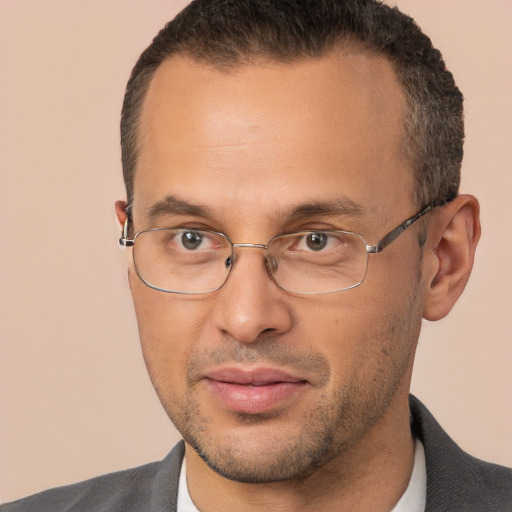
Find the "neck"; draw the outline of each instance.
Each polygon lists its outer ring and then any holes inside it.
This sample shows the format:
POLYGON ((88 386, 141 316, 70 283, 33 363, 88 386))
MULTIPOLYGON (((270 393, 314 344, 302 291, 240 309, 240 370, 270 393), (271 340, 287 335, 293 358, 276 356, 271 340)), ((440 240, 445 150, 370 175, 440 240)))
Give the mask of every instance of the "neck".
POLYGON ((201 511, 234 510, 245 512, 268 510, 279 512, 299 512, 314 509, 330 512, 339 510, 389 512, 406 490, 412 470, 414 458, 414 443, 410 429, 407 394, 396 393, 387 410, 363 438, 326 465, 303 477, 286 481, 266 484, 248 484, 227 480, 210 469, 189 445, 186 449, 188 488, 193 501, 201 511))

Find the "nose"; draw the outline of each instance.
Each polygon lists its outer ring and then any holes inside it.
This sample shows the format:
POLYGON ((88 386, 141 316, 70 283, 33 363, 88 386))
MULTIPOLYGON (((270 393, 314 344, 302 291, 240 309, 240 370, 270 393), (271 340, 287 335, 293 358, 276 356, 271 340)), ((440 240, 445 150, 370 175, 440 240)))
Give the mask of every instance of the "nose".
POLYGON ((217 292, 218 296, 213 314, 216 328, 241 342, 247 343, 256 342, 263 333, 279 334, 288 331, 293 323, 293 319, 288 294, 278 287, 268 272, 265 253, 260 246, 253 246, 249 247, 240 244, 237 250, 236 262, 227 281, 221 289, 217 292))

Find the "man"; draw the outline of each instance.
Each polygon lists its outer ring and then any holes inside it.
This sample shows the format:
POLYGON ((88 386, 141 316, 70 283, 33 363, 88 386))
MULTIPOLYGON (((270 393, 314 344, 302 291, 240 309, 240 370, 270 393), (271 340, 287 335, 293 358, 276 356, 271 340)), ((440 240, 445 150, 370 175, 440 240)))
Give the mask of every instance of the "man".
POLYGON ((5 506, 1 510, 264 510, 479 511, 512 509, 512 472, 471 458, 455 445, 408 390, 422 317, 434 321, 447 315, 467 284, 480 231, 476 198, 457 194, 462 153, 462 98, 439 53, 408 17, 373 0, 264 1, 224 2, 194 2, 157 36, 135 67, 127 87, 121 124, 124 174, 128 200, 115 203, 122 232, 121 242, 132 254, 128 270, 145 360, 153 383, 164 408, 184 438, 164 461, 51 491, 5 506))

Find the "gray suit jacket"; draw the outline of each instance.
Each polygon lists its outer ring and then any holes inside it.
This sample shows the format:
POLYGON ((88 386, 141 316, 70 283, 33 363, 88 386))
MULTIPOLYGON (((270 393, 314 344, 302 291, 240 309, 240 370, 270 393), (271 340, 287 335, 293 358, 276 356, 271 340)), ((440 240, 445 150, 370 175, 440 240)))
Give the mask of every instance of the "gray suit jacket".
MULTIPOLYGON (((426 512, 512 512, 512 470, 476 459, 462 451, 442 429, 431 414, 415 397, 411 396, 410 401, 412 428, 414 435, 422 441, 425 450, 427 473, 427 497, 426 512)), ((176 511, 176 506, 179 476, 185 445, 180 441, 163 461, 98 477, 81 483, 49 490, 0 507, 0 512, 166 512, 176 511)))

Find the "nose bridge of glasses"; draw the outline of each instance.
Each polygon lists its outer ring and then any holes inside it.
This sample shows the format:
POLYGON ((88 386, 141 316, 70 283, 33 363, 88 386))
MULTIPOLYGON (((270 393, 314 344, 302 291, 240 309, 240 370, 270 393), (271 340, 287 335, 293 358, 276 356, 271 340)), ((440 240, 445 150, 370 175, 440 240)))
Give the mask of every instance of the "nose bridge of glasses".
POLYGON ((269 247, 265 244, 245 243, 233 243, 233 248, 238 248, 242 247, 249 248, 258 248, 266 250, 269 247))
MULTIPOLYGON (((277 268, 277 262, 274 256, 269 253, 267 244, 245 243, 233 243, 232 245, 233 249, 242 248, 250 248, 261 249, 266 251, 266 263, 267 269, 271 275, 277 268)), ((236 254, 235 252, 233 261, 230 260, 229 264, 233 264, 236 259, 236 254)))
POLYGON ((235 249, 242 248, 250 248, 261 249, 267 252, 267 260, 268 258, 268 247, 266 244, 246 243, 232 243, 233 253, 233 258, 231 262, 231 264, 235 262, 237 258, 237 255, 235 249))

